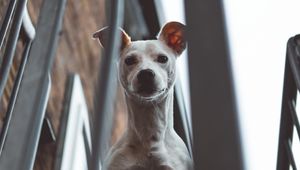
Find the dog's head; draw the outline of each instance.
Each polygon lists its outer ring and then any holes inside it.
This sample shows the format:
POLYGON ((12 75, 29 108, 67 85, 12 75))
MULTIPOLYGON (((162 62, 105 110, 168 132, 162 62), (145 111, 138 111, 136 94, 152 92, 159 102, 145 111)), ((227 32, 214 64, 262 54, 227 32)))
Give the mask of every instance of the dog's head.
MULTIPOLYGON (((127 94, 131 97, 134 97, 144 101, 148 101, 155 100, 167 94, 170 88, 174 85, 176 76, 176 58, 183 52, 186 47, 186 43, 184 33, 185 26, 178 22, 168 22, 161 30, 158 35, 158 40, 131 41, 130 37, 124 31, 120 29, 120 33, 122 38, 119 64, 119 75, 120 81, 127 94)), ((101 45, 105 48, 105 44, 108 31, 108 28, 104 28, 94 33, 94 38, 98 38, 101 45)))

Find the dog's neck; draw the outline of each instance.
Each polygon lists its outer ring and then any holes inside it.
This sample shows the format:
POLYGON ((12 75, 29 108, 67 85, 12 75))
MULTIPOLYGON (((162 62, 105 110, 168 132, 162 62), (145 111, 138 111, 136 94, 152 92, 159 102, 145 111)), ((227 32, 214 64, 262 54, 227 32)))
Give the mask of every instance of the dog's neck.
POLYGON ((170 133, 173 129, 173 94, 174 88, 171 88, 166 96, 158 101, 146 102, 137 101, 136 99, 131 98, 126 95, 126 99, 128 112, 128 124, 127 133, 134 143, 138 143, 140 142, 144 144, 147 143, 162 141, 164 140, 166 133, 170 133))

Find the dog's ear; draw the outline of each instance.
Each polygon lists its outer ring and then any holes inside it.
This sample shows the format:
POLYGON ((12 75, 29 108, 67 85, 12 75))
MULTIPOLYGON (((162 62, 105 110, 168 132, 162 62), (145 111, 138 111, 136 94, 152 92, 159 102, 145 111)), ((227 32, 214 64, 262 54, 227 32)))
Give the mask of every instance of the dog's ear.
POLYGON ((161 30, 157 38, 167 44, 170 48, 174 50, 177 55, 179 55, 183 52, 186 47, 185 30, 185 25, 182 24, 178 22, 168 22, 168 23, 164 25, 164 26, 161 30))
MULTIPOLYGON (((107 27, 105 27, 97 31, 93 34, 93 38, 98 39, 98 40, 100 44, 103 48, 107 48, 109 30, 111 28, 107 27)), ((123 49, 131 43, 131 39, 123 29, 119 28, 118 34, 119 33, 121 37, 121 42, 120 46, 121 50, 123 49)))

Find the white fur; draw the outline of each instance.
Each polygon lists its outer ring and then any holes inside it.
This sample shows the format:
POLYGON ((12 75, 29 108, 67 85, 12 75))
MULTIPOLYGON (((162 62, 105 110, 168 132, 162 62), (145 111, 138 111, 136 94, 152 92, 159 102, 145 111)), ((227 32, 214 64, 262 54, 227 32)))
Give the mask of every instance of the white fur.
POLYGON ((119 62, 119 76, 121 84, 124 87, 128 113, 128 126, 126 131, 119 141, 111 148, 104 162, 104 169, 113 170, 171 170, 166 167, 172 168, 172 170, 188 170, 192 169, 192 161, 185 145, 181 138, 178 136, 173 127, 173 107, 174 85, 176 74, 176 55, 162 40, 149 40, 147 41, 134 41, 129 46, 122 50, 121 56, 119 62), (143 69, 152 69, 155 73, 155 83, 159 90, 164 90, 147 97, 139 96, 135 91, 137 84, 137 73, 143 69), (138 60, 138 64, 131 66, 127 66, 124 62, 125 58, 131 55, 135 55, 138 60), (160 54, 168 55, 168 61, 165 65, 157 62, 154 59, 160 54))
MULTIPOLYGON (((128 124, 127 129, 121 138, 110 150, 103 164, 104 170, 192 170, 192 161, 188 151, 182 139, 178 136, 173 127, 173 114, 174 86, 176 75, 176 59, 186 47, 184 36, 184 25, 177 22, 169 22, 161 29, 158 40, 136 41, 131 42, 130 37, 122 30, 120 30, 122 37, 121 54, 118 65, 120 82, 124 88, 125 98, 127 106, 128 116, 128 124), (134 64, 128 64, 125 60, 129 57, 135 57, 134 64), (166 60, 158 60, 159 56, 166 56, 168 60, 164 62, 166 60), (140 74, 146 70, 148 74, 140 74)), ((100 44, 105 45, 105 39, 108 28, 104 28, 94 33, 93 37, 99 39, 100 44)))

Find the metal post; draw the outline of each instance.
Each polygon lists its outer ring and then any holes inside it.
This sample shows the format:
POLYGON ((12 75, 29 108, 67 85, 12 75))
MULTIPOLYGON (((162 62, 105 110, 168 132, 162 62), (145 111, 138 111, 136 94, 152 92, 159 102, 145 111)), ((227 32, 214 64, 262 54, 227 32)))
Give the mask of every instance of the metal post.
POLYGON ((5 17, 3 22, 1 26, 0 35, 0 49, 1 49, 4 42, 5 36, 7 32, 9 26, 9 22, 10 23, 12 19, 13 13, 14 12, 17 0, 11 0, 7 9, 5 17))
MULTIPOLYGON (((22 20, 26 3, 27 3, 27 0, 19 0, 16 5, 15 13, 14 16, 13 21, 8 39, 7 46, 6 44, 7 48, 5 50, 3 60, 1 64, 0 71, 0 97, 2 96, 3 92, 3 91, 5 87, 9 72, 13 59, 14 54, 17 43, 18 37, 22 23, 22 20)), ((1 36, 6 34, 7 29, 3 29, 3 35, 1 31, 1 36)))
POLYGON ((14 84, 10 99, 9 100, 8 108, 6 112, 4 123, 0 136, 0 156, 2 151, 4 145, 6 136, 11 118, 12 113, 18 94, 19 88, 23 75, 25 67, 28 58, 30 47, 31 49, 32 42, 35 36, 35 30, 33 26, 27 10, 27 8, 25 8, 23 19, 23 29, 26 34, 25 47, 23 52, 21 61, 16 78, 14 84))
POLYGON ((194 139, 193 146, 193 150, 195 170, 240 170, 244 169, 243 164, 243 159, 241 149, 240 138, 234 91, 231 68, 231 63, 228 50, 224 19, 222 2, 219 0, 213 0, 189 1, 185 1, 186 7, 187 33, 190 75, 192 116, 193 134, 194 139))
MULTIPOLYGON (((284 78, 284 83, 282 101, 281 115, 280 126, 280 130, 278 147, 277 164, 277 170, 282 170, 289 169, 290 165, 295 168, 295 162, 293 158, 292 152, 290 149, 290 143, 293 137, 294 122, 296 123, 296 116, 293 116, 295 109, 295 104, 297 97, 297 89, 300 90, 300 68, 298 63, 299 59, 299 55, 296 54, 300 45, 300 37, 299 35, 289 39, 287 45, 287 49, 285 69, 284 78)), ((297 131, 300 127, 295 123, 297 131)))
POLYGON ((0 170, 32 170, 35 158, 42 125, 43 121, 50 88, 50 78, 49 73, 51 69, 56 50, 63 17, 66 1, 67 0, 44 0, 38 22, 37 27, 36 37, 32 45, 27 63, 24 72, 17 99, 13 110, 11 119, 2 153, 0 157, 0 170))
POLYGON ((91 166, 90 166, 92 170, 99 170, 101 160, 102 162, 108 148, 111 135, 112 121, 112 109, 114 101, 115 94, 117 86, 117 78, 115 63, 119 53, 120 36, 118 32, 119 27, 123 24, 123 20, 124 0, 113 0, 109 2, 111 2, 109 26, 111 27, 109 34, 108 44, 109 44, 107 49, 105 49, 105 55, 103 55, 99 72, 99 76, 98 87, 96 91, 95 102, 95 120, 93 125, 92 138, 93 138, 92 145, 92 157, 91 166))
POLYGON ((25 66, 27 62, 29 51, 32 42, 30 40, 26 42, 25 49, 26 50, 24 50, 21 62, 20 67, 17 74, 16 80, 14 83, 14 84, 10 99, 9 100, 8 108, 5 117, 3 127, 0 134, 0 155, 1 155, 5 142, 6 137, 13 110, 18 94, 19 88, 23 75, 25 66))

